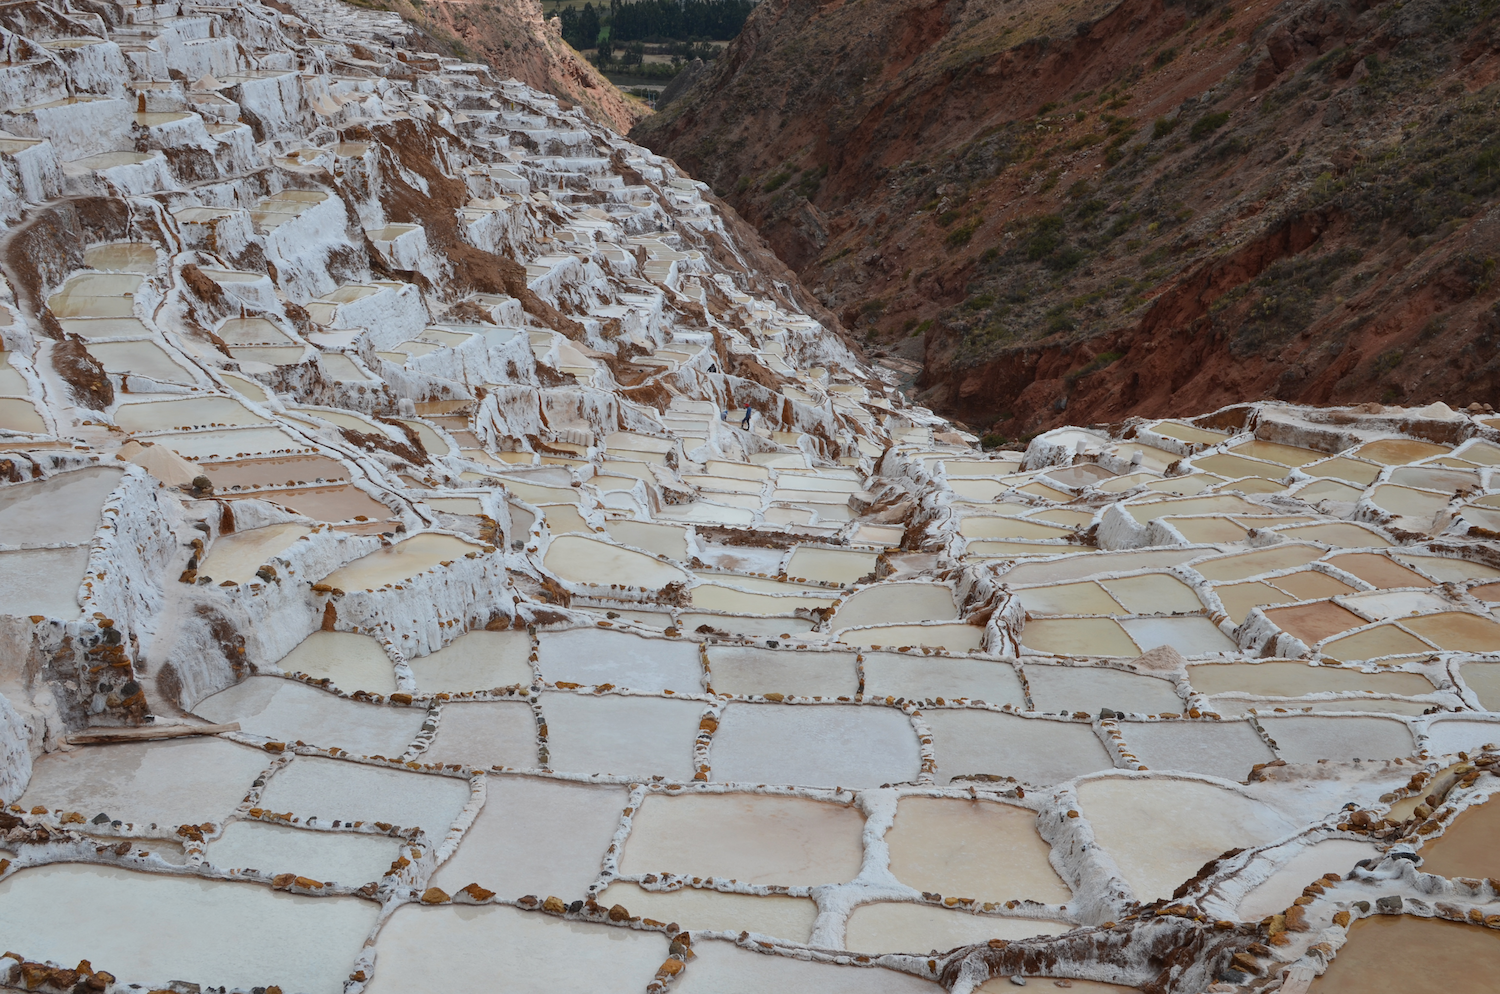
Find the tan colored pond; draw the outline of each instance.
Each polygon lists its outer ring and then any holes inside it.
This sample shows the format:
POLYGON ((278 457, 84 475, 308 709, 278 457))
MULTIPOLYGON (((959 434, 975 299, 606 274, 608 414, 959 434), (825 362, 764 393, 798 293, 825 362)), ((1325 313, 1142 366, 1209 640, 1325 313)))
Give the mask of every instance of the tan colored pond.
POLYGON ((822 548, 803 545, 794 550, 785 567, 786 576, 839 584, 849 584, 873 572, 878 554, 874 552, 822 548))
POLYGON ((1434 693, 1433 685, 1418 673, 1369 673, 1332 666, 1314 666, 1298 662, 1278 662, 1193 665, 1188 668, 1189 681, 1195 690, 1205 695, 1233 693, 1292 698, 1327 692, 1362 692, 1410 696, 1434 693))
POLYGON ((1281 530, 1281 534, 1293 540, 1309 540, 1322 543, 1336 548, 1378 548, 1391 546, 1391 542, 1372 531, 1351 523, 1333 522, 1294 526, 1281 530))
POLYGON ((348 480, 350 476, 349 470, 337 460, 321 455, 287 455, 218 463, 200 463, 198 469, 211 480, 216 489, 312 484, 321 481, 334 482, 348 480))
POLYGON ((841 630, 837 636, 839 641, 849 645, 894 648, 905 646, 947 649, 951 652, 965 652, 978 651, 982 646, 984 627, 959 622, 924 625, 884 625, 841 630))
POLYGON ((1241 624, 1253 609, 1258 606, 1268 606, 1300 599, 1259 580, 1215 586, 1215 591, 1230 618, 1236 625, 1241 624))
POLYGON ((1317 464, 1303 467, 1303 471, 1311 476, 1321 478, 1331 478, 1362 486, 1373 483, 1380 473, 1380 466, 1372 463, 1345 457, 1337 457, 1317 464))
POLYGON ((1312 569, 1304 569, 1278 576, 1268 581, 1300 600, 1308 600, 1332 597, 1355 592, 1356 588, 1328 574, 1312 569))
POLYGON ((422 533, 371 553, 333 572, 322 581, 340 589, 350 590, 369 589, 400 582, 421 573, 440 567, 444 562, 459 559, 471 552, 482 552, 481 547, 452 536, 434 533, 422 533))
POLYGON ((1257 439, 1232 447, 1229 451, 1236 454, 1274 462, 1289 467, 1301 467, 1325 457, 1326 453, 1321 453, 1310 449, 1257 439))
POLYGON ((956 618, 958 614, 952 589, 944 584, 914 581, 878 584, 858 590, 840 603, 830 622, 830 627, 835 630, 848 627, 908 622, 943 621, 956 618))
POLYGON ((991 901, 1022 899, 1063 905, 1073 896, 1047 860, 1051 849, 1037 833, 1035 811, 989 801, 941 798, 905 797, 899 803, 893 828, 886 833, 891 870, 899 880, 919 890, 991 901))
POLYGON ((1500 622, 1484 616, 1462 612, 1445 612, 1402 619, 1403 626, 1445 649, 1482 653, 1500 651, 1500 622))
POLYGON ((352 484, 343 486, 298 488, 293 490, 260 490, 246 495, 273 502, 295 512, 320 521, 335 522, 364 519, 378 522, 391 518, 392 510, 352 484))
POLYGON ((855 909, 847 923, 845 949, 873 954, 895 952, 925 954, 933 950, 943 951, 964 945, 987 942, 992 939, 1014 940, 1036 936, 1060 934, 1074 928, 1069 924, 1055 921, 973 914, 963 911, 911 903, 879 903, 862 905, 855 909))
POLYGON ((1060 655, 1091 656, 1120 656, 1135 657, 1141 651, 1117 621, 1109 618, 1080 618, 1078 619, 1037 620, 1027 623, 1022 636, 1022 644, 1035 651, 1060 655))
POLYGON ((355 633, 318 631, 311 634, 276 663, 287 674, 300 672, 317 679, 328 678, 340 689, 348 693, 359 690, 385 694, 395 690, 396 686, 391 660, 379 642, 369 636, 355 633))
POLYGON ((1324 550, 1310 545, 1288 543, 1263 550, 1208 559, 1194 564, 1193 569, 1209 580, 1233 580, 1246 579, 1263 573, 1293 568, 1316 560, 1324 554, 1324 550))
POLYGON ((308 527, 293 523, 285 523, 236 533, 217 539, 199 565, 199 577, 207 577, 221 584, 226 581, 239 584, 255 581, 257 570, 269 560, 284 553, 298 540, 312 531, 308 527))
POLYGON ((1348 940, 1326 972, 1311 983, 1310 994, 1371 994, 1378 991, 1440 991, 1444 994, 1487 994, 1494 989, 1493 978, 1500 969, 1500 933, 1474 925, 1405 916, 1377 915, 1353 923, 1348 940))
POLYGON ((1311 646, 1331 636, 1367 624, 1365 619, 1334 603, 1323 601, 1302 605, 1269 608, 1264 612, 1267 618, 1279 628, 1311 646))
POLYGON ((692 577, 679 567, 642 553, 580 534, 565 534, 552 539, 544 559, 546 568, 565 580, 600 585, 619 584, 627 586, 659 589, 673 583, 687 583, 692 577))
POLYGON ((47 479, 0 488, 0 542, 11 545, 70 543, 90 542, 100 524, 100 507, 121 481, 123 474, 120 470, 103 467, 94 467, 60 474, 47 479))
POLYGON ((1452 450, 1447 445, 1410 439, 1382 439, 1364 445, 1351 454, 1387 465, 1401 465, 1444 454, 1452 450))
POLYGON ((1419 851, 1423 859, 1422 872, 1447 877, 1483 878, 1500 877, 1500 854, 1494 844, 1500 829, 1500 804, 1491 801, 1471 806, 1460 813, 1439 837, 1427 841, 1419 851))

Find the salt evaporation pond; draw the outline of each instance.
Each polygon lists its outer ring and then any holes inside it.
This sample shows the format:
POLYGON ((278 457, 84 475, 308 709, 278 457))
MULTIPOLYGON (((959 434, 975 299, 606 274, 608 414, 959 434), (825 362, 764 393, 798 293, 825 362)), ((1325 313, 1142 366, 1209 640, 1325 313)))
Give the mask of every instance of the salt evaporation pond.
POLYGON ((986 943, 992 939, 1018 940, 1035 936, 1060 934, 1074 927, 1064 922, 973 914, 965 911, 906 903, 882 903, 861 905, 850 915, 845 938, 845 949, 870 953, 904 952, 924 954, 934 950, 941 951, 973 943, 986 943))
POLYGON ((673 583, 687 582, 690 576, 680 568, 636 551, 580 535, 562 535, 552 540, 544 559, 544 566, 565 580, 606 586, 615 584, 658 589, 673 583))
POLYGON ((264 527, 221 537, 210 547, 208 555, 199 563, 199 574, 220 582, 247 583, 256 579, 258 570, 269 560, 284 553, 300 538, 310 533, 310 527, 290 523, 264 527))
POLYGON ((358 886, 381 878, 400 854, 400 841, 383 836, 346 832, 310 831, 250 821, 238 821, 227 826, 219 837, 208 845, 205 860, 219 869, 255 869, 268 874, 290 872, 319 881, 358 886))
POLYGON ((1349 941, 1325 974, 1313 980, 1309 994, 1363 994, 1375 990, 1411 991, 1422 990, 1442 991, 1446 994, 1485 994, 1493 989, 1493 979, 1500 966, 1500 936, 1492 930, 1412 916, 1375 916, 1361 919, 1350 928, 1349 941))
POLYGON ((472 553, 483 553, 481 547, 453 536, 436 533, 423 533, 371 553, 328 575, 322 582, 339 589, 371 589, 404 581, 472 553))
POLYGON ((901 881, 920 890, 990 902, 1024 899, 1041 903, 1064 904, 1073 895, 1048 862, 1050 847, 1038 836, 1034 811, 999 803, 908 796, 899 802, 894 825, 884 838, 889 848, 891 872, 901 881))
POLYGON ((524 632, 479 630, 465 633, 435 652, 407 661, 418 687, 423 693, 461 693, 516 685, 529 686, 534 678, 529 658, 532 648, 531 638, 524 632))
POLYGON ((12 546, 29 546, 90 542, 99 525, 100 509, 106 499, 120 484, 123 473, 116 469, 100 467, 60 474, 49 479, 0 489, 0 542, 12 546))
POLYGON ((633 914, 678 923, 683 929, 754 933, 804 944, 809 940, 818 911, 817 905, 809 898, 734 894, 688 886, 669 892, 647 890, 636 884, 618 882, 610 885, 597 899, 606 906, 622 905, 633 914))

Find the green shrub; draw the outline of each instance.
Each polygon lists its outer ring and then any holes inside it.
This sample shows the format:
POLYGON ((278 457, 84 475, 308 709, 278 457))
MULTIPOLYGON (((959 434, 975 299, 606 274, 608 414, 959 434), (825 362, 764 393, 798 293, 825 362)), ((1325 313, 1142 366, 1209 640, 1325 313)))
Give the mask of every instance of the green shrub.
POLYGON ((787 170, 776 173, 766 180, 762 188, 767 193, 772 193, 779 189, 789 181, 792 177, 792 173, 787 170))
POLYGON ((1153 122, 1153 128, 1152 139, 1157 140, 1167 136, 1174 130, 1179 122, 1177 118, 1159 117, 1153 122))
POLYGON ((1192 126, 1189 133, 1190 139, 1195 142, 1204 139, 1226 124, 1230 116, 1228 112, 1216 112, 1203 115, 1192 126))

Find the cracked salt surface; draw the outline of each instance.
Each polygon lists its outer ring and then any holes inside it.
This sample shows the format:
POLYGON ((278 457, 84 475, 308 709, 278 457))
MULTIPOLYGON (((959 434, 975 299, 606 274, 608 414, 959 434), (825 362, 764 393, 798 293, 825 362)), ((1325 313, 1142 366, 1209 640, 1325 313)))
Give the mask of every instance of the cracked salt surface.
POLYGON ((1484 848, 1500 740, 1496 423, 1447 408, 1319 411, 1268 402, 1105 429, 1060 429, 998 453, 894 391, 768 274, 762 249, 675 167, 538 92, 423 48, 397 16, 327 1, 121 8, 117 20, 61 0, 40 47, 65 54, 46 115, 17 115, 27 164, 99 186, 85 203, 26 199, 36 190, 0 169, 0 233, 14 262, 0 282, 0 935, 0 985, 97 989, 468 990, 492 986, 643 991, 999 991, 1015 976, 1087 990, 1211 991, 1335 989, 1369 953, 1367 915, 1424 931, 1423 965, 1500 925, 1484 848), (140 150, 125 155, 100 120, 142 99, 140 150), (86 374, 57 361, 57 325, 102 363, 86 374), (124 42, 125 62, 94 72, 110 42, 124 42), (751 404, 751 429, 720 415, 751 404))

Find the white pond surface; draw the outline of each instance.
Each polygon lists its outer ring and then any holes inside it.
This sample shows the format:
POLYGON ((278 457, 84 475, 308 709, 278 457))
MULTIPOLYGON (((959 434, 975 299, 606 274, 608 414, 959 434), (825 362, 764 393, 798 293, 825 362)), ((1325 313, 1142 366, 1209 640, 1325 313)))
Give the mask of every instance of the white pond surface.
POLYGON ((651 638, 599 628, 585 628, 558 632, 545 632, 538 635, 539 663, 543 679, 551 683, 563 681, 586 685, 610 684, 635 690, 659 692, 669 689, 679 693, 701 693, 704 688, 704 674, 698 644, 681 639, 651 638))
POLYGON ((396 685, 391 660, 379 642, 372 637, 350 632, 329 632, 319 631, 311 634, 276 663, 285 673, 301 672, 318 679, 327 678, 336 686, 347 693, 359 690, 385 694, 394 690, 396 685))
POLYGON ((0 544, 14 546, 89 542, 99 526, 101 504, 120 483, 123 473, 113 468, 89 468, 61 474, 49 479, 0 488, 0 544))
POLYGON ((303 819, 316 815, 321 822, 381 821, 404 827, 422 827, 430 837, 441 838, 470 799, 470 787, 465 779, 360 765, 341 760, 301 757, 275 775, 262 793, 261 806, 268 810, 293 813, 303 819))
POLYGON ((413 743, 428 714, 424 708, 375 705, 347 699, 284 677, 256 676, 198 702, 193 712, 214 723, 238 722, 245 733, 283 742, 301 741, 326 748, 336 746, 356 755, 400 756, 413 743))
POLYGON ((731 704, 725 708, 710 751, 713 781, 792 783, 805 786, 864 788, 913 780, 919 772, 917 740, 908 718, 897 709, 840 705, 789 706, 774 704, 731 704))
POLYGON ((205 860, 219 869, 253 869, 272 874, 290 872, 322 882, 333 882, 355 886, 380 879, 400 853, 401 841, 380 835, 345 832, 311 831, 251 821, 238 821, 226 827, 220 837, 209 844, 205 860))
POLYGON ((524 631, 492 631, 477 630, 463 634, 436 652, 409 660, 408 664, 420 690, 425 693, 459 693, 519 685, 529 686, 534 678, 529 658, 532 646, 530 636, 524 631))

